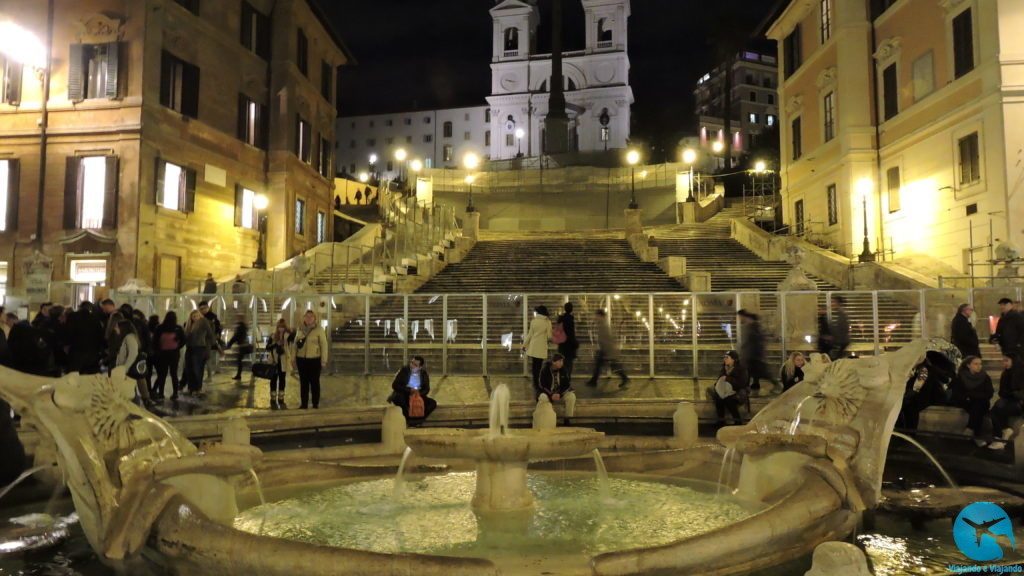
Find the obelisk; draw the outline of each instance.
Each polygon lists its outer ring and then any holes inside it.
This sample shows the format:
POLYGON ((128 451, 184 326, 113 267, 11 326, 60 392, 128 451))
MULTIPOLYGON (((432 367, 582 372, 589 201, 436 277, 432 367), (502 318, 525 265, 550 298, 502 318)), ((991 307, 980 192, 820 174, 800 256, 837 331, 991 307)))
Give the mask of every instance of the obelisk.
POLYGON ((544 154, 558 154, 568 152, 568 118, 566 112, 566 103, 563 88, 562 63, 562 0, 552 0, 552 49, 550 91, 547 115, 545 121, 544 154))

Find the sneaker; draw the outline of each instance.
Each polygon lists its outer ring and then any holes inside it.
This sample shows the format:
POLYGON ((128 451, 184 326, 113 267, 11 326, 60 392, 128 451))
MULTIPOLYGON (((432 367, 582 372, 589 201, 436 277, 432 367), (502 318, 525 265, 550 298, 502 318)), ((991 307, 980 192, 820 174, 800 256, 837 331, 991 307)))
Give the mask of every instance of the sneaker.
POLYGON ((980 448, 986 446, 990 443, 988 441, 980 438, 975 438, 974 441, 975 445, 980 448))
POLYGON ((988 445, 988 449, 996 451, 997 450, 1003 450, 1006 446, 1006 442, 1000 440, 996 440, 988 445))

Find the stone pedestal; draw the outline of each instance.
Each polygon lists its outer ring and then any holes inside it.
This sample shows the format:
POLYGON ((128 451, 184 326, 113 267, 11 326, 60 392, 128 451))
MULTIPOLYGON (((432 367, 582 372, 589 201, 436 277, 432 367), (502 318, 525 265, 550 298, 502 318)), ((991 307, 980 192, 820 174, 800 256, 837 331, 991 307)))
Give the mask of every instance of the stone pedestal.
POLYGON ((534 502, 532 494, 527 487, 527 473, 528 461, 479 461, 477 465, 477 476, 476 491, 471 505, 474 509, 484 511, 515 510, 523 510, 531 508, 534 502))
POLYGON ((466 212, 463 217, 463 235, 475 241, 478 239, 480 222, 480 212, 475 211, 473 212, 466 212))
POLYGON ((711 292, 711 276, 709 272, 697 271, 691 271, 686 274, 687 284, 687 289, 691 292, 711 292))
POLYGON ((642 222, 643 210, 641 209, 624 209, 625 227, 625 240, 636 234, 641 234, 643 230, 642 222))
POLYGON ((811 343, 807 341, 807 336, 811 336, 812 340, 817 338, 817 294, 800 292, 818 290, 815 282, 806 276, 800 267, 794 267, 777 288, 782 293, 778 304, 779 308, 778 314, 785 319, 784 334, 787 350, 806 350, 812 348, 811 343), (782 311, 783 301, 785 302, 785 316, 782 311))
POLYGON ((697 206, 697 202, 677 202, 676 207, 677 223, 693 223, 697 222, 696 210, 697 206))
POLYGON ((698 417, 694 405, 689 402, 680 402, 673 416, 673 422, 674 436, 680 448, 684 448, 692 446, 698 438, 698 417))
POLYGON ((533 429, 538 430, 551 430, 556 428, 557 422, 557 417, 551 402, 546 395, 541 395, 533 413, 533 429))
POLYGON ((389 404, 384 410, 382 422, 381 435, 381 443, 386 453, 400 453, 404 451, 406 447, 404 436, 406 428, 406 421, 400 407, 389 404))
POLYGON ((871 572, 868 568, 866 558, 862 550, 856 546, 845 542, 834 541, 821 543, 814 551, 812 567, 804 576, 833 576, 837 575, 850 576, 871 576, 871 572))
POLYGON ((244 418, 238 417, 230 418, 224 426, 222 432, 222 439, 224 444, 245 445, 250 445, 250 430, 244 418))

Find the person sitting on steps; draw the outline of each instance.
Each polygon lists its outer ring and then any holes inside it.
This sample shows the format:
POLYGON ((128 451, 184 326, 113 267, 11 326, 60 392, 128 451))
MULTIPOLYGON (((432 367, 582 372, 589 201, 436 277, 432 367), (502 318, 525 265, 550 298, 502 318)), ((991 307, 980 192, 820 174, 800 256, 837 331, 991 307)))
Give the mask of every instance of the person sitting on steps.
POLYGON ((409 363, 398 371, 392 383, 392 392, 388 399, 388 402, 400 407, 410 426, 419 426, 433 412, 437 405, 436 401, 428 396, 430 392, 430 378, 425 366, 425 360, 420 356, 415 356, 410 359, 409 363), (413 396, 418 396, 423 402, 423 416, 410 416, 410 402, 413 396))
POLYGON ((564 425, 569 425, 575 413, 576 396, 571 387, 568 373, 565 364, 565 357, 559 353, 554 353, 550 359, 544 362, 541 369, 538 386, 535 390, 538 402, 547 401, 553 402, 563 401, 565 405, 564 425))

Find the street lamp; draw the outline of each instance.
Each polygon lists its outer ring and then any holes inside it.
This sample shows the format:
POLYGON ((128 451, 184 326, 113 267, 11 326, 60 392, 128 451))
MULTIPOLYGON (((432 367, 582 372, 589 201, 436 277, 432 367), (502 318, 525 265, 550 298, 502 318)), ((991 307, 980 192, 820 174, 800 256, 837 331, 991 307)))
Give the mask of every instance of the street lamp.
POLYGON ((639 208, 635 194, 635 166, 639 160, 639 152, 635 150, 630 150, 627 154, 626 159, 631 168, 631 200, 629 204, 629 209, 634 210, 639 208))
POLYGON ((525 131, 521 128, 517 128, 514 133, 516 138, 518 147, 517 150, 517 156, 520 157, 522 156, 521 147, 521 141, 525 134, 525 131))
POLYGON ((693 193, 693 165, 697 158, 697 154, 695 150, 688 148, 682 152, 682 159, 684 163, 688 165, 689 172, 688 181, 688 196, 685 202, 694 202, 695 200, 693 193))
POLYGON ((252 264, 252 268, 265 270, 267 267, 266 258, 267 226, 267 218, 266 209, 269 202, 267 197, 262 194, 254 196, 253 205, 257 214, 258 242, 258 249, 256 259, 252 264))
MULTIPOLYGON (((479 164, 479 158, 474 152, 469 152, 464 155, 463 160, 463 166, 469 171, 475 170, 479 164)), ((467 174, 465 181, 469 187, 469 194, 466 212, 474 212, 475 208, 472 201, 472 184, 475 179, 472 174, 467 174)))
POLYGON ((417 159, 413 159, 409 164, 412 175, 412 183, 411 189, 415 195, 416 189, 418 174, 423 168, 423 164, 421 160, 417 159))
POLYGON ((369 176, 367 172, 361 172, 358 177, 359 181, 363 183, 367 182, 369 178, 369 176))
POLYGON ((760 174, 764 173, 766 170, 766 164, 764 160, 755 161, 754 172, 760 174))
POLYGON ((724 145, 719 139, 713 142, 711 147, 713 152, 717 154, 721 153, 724 149, 724 145))
POLYGON ((371 176, 375 176, 376 172, 375 167, 376 169, 376 164, 378 159, 377 155, 374 153, 369 154, 369 172, 371 176))
POLYGON ((404 163, 407 157, 407 153, 404 148, 400 148, 395 151, 394 156, 398 164, 398 169, 399 175, 398 180, 404 182, 404 163))
POLYGON ((472 185, 475 179, 473 175, 470 174, 465 177, 465 182, 468 186, 468 203, 466 209, 467 213, 475 212, 475 208, 473 204, 472 189, 472 185))
POLYGON ((871 180, 865 179, 861 179, 858 183, 862 198, 863 216, 863 248, 858 257, 859 262, 875 262, 875 254, 871 252, 869 241, 867 200, 872 188, 871 180))

